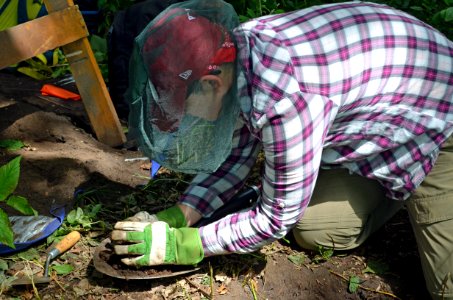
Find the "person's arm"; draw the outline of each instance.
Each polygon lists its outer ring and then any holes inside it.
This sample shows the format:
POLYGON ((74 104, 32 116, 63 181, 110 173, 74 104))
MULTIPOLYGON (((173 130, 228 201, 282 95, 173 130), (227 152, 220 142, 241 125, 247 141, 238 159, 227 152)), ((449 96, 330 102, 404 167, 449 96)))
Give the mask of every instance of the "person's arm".
POLYGON ((116 254, 122 256, 122 262, 127 265, 146 266, 165 264, 195 264, 202 260, 205 254, 205 248, 201 239, 199 229, 186 227, 195 224, 203 213, 208 216, 223 204, 223 200, 228 201, 243 185, 245 179, 254 163, 259 150, 259 144, 256 139, 251 136, 247 128, 241 124, 234 134, 232 153, 215 173, 208 175, 198 175, 191 185, 180 203, 154 215, 142 212, 124 221, 116 223, 110 237, 114 243, 114 250, 116 254), (200 194, 189 194, 194 191, 200 194))
MULTIPOLYGON (((242 62, 246 78, 253 78, 244 90, 249 99, 241 99, 241 101, 250 101, 250 118, 249 123, 254 134, 258 136, 265 154, 265 172, 263 177, 261 197, 253 208, 227 216, 211 224, 201 227, 199 231, 206 256, 235 252, 243 253, 252 252, 271 242, 284 236, 296 223, 301 217, 311 197, 320 165, 321 156, 324 140, 337 108, 328 98, 315 94, 303 93, 295 75, 290 49, 281 45, 279 33, 267 31, 236 33, 240 51, 237 56, 242 62), (273 46, 268 45, 270 40, 275 41, 273 46), (264 35, 270 35, 264 40, 264 35), (250 49, 247 45, 254 45, 250 49)), ((234 173, 233 169, 225 178, 234 173)), ((204 188, 209 189, 211 185, 207 184, 204 188)), ((250 30, 247 26, 244 31, 250 30)))
POLYGON ((293 95, 292 99, 283 99, 266 115, 267 121, 262 129, 262 141, 266 159, 265 164, 265 172, 262 183, 262 195, 256 206, 249 210, 230 215, 216 222, 200 228, 200 234, 206 256, 236 252, 245 253, 254 251, 269 243, 286 235, 301 217, 312 195, 320 164, 323 142, 330 120, 331 104, 329 100, 321 96, 298 93, 293 95))
POLYGON ((258 139, 250 134, 249 130, 241 120, 238 124, 233 136, 232 149, 231 153, 223 164, 214 172, 210 174, 199 174, 195 176, 190 185, 182 195, 178 206, 186 212, 188 226, 195 224, 201 217, 205 218, 209 217, 219 208, 227 203, 244 185, 246 179, 255 163, 256 159, 261 148, 261 145, 258 139))

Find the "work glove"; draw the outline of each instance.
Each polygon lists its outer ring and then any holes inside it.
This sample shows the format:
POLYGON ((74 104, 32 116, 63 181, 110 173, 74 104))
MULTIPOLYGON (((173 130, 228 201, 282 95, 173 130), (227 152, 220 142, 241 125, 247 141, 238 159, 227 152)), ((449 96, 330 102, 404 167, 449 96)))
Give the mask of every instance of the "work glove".
POLYGON ((138 222, 142 222, 153 223, 158 221, 162 221, 167 223, 170 227, 177 228, 186 227, 187 223, 185 218, 180 208, 176 205, 161 211, 155 214, 150 214, 145 211, 141 211, 130 217, 124 220, 125 221, 138 222))
POLYGON ((184 265, 191 265, 196 264, 203 259, 204 253, 199 233, 197 228, 172 228, 166 222, 158 221, 153 223, 135 222, 127 222, 117 222, 111 235, 112 240, 115 244, 114 249, 115 254, 122 256, 132 256, 120 259, 124 264, 132 266, 150 266, 167 264, 184 265))

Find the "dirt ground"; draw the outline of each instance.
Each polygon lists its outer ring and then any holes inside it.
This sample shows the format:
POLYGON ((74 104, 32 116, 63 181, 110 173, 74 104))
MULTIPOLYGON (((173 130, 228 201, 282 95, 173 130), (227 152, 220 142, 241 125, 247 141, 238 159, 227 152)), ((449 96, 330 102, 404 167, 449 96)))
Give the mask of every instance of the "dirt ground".
MULTIPOLYGON (((94 139, 81 102, 68 102, 54 98, 41 96, 38 91, 43 83, 9 73, 0 73, 0 139, 17 139, 23 141, 28 147, 12 152, 0 151, 0 166, 18 155, 22 156, 20 179, 16 194, 26 197, 40 214, 48 215, 50 205, 65 204, 68 212, 76 206, 86 205, 83 201, 76 203, 74 195, 76 191, 97 191, 96 201, 102 204, 105 210, 96 217, 107 224, 105 230, 82 230, 82 239, 67 253, 54 260, 52 264, 71 264, 75 269, 67 275, 58 275, 53 271, 50 284, 18 286, 0 289, 0 299, 245 299, 428 299, 414 238, 405 211, 401 211, 367 242, 356 250, 343 253, 334 250, 332 257, 324 251, 314 253, 298 248, 290 236, 265 247, 259 252, 248 255, 232 255, 210 258, 203 261, 197 270, 175 276, 160 278, 126 280, 105 275, 94 268, 93 257, 97 245, 107 237, 112 224, 123 216, 126 208, 123 196, 134 194, 136 201, 130 211, 146 207, 157 210, 162 203, 148 202, 148 195, 165 195, 176 200, 178 191, 183 190, 185 181, 171 172, 159 174, 151 187, 144 190, 139 187, 148 183, 149 167, 146 161, 129 162, 124 159, 142 157, 139 151, 111 148, 94 139), (359 286, 353 286, 356 278, 359 286)), ((20 276, 29 262, 10 256, 3 256, 10 269, 4 274, 20 276)), ((42 275, 47 245, 35 245, 41 257, 31 264, 37 275, 42 275)))

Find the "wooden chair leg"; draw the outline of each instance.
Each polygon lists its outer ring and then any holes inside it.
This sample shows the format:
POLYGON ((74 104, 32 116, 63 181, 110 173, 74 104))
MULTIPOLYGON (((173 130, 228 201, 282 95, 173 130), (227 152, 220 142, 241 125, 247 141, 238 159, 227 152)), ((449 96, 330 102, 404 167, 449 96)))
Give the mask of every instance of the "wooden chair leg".
MULTIPOLYGON (((125 143, 126 139, 105 83, 95 58, 87 37, 82 38, 61 47, 68 61, 79 92, 81 96, 92 127, 98 140, 106 144, 114 147, 119 146, 125 143)), ((59 11, 74 5, 73 0, 44 0, 48 13, 59 11)), ((87 27, 82 18, 83 25, 87 27)))

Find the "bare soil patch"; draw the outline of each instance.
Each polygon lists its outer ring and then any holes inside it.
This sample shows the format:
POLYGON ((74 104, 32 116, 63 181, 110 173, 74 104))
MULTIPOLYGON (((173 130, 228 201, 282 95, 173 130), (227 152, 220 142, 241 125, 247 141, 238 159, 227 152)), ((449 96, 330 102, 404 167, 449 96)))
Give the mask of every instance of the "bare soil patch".
MULTIPOLYGON (((52 264, 71 264, 75 269, 65 276, 53 274, 51 283, 42 285, 14 287, 0 293, 0 298, 10 299, 238 299, 428 299, 415 243, 405 210, 399 213, 364 245, 356 250, 344 253, 335 251, 333 256, 323 258, 320 253, 309 252, 297 247, 291 236, 267 246, 258 252, 246 255, 231 255, 215 257, 204 260, 195 272, 167 278, 127 280, 110 277, 96 270, 93 263, 93 255, 98 244, 107 237, 112 224, 137 209, 159 210, 173 203, 184 188, 189 178, 169 172, 161 172, 146 190, 139 187, 148 183, 149 173, 147 161, 127 162, 125 158, 138 158, 142 156, 138 151, 124 148, 115 149, 98 142, 93 136, 80 102, 66 102, 53 98, 40 96, 39 89, 42 83, 8 73, 0 73, 0 139, 19 139, 29 146, 19 151, 9 152, 0 150, 0 164, 4 164, 17 155, 22 156, 20 181, 16 193, 26 197, 41 214, 48 215, 51 204, 66 205, 67 211, 89 203, 75 203, 75 192, 91 192, 90 198, 104 206, 97 218, 106 224, 105 230, 83 232, 82 240, 67 253, 55 260, 52 264), (358 277, 360 286, 351 293, 349 286, 354 275, 358 277), (379 263, 380 267, 369 268, 379 263)), ((9 257, 0 257, 10 262, 9 275, 20 275, 25 271, 24 260, 13 260, 9 257)), ((42 274, 42 265, 45 259, 47 245, 35 245, 42 257, 32 265, 37 275, 42 274)), ((134 275, 143 271, 143 277, 149 276, 149 270, 134 270, 134 275)))

